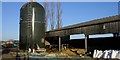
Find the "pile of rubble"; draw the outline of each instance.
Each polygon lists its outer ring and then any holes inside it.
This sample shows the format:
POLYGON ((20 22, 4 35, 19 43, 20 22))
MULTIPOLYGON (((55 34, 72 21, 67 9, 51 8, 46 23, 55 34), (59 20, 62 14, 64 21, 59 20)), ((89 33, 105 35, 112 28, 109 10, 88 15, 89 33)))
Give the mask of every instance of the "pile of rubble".
POLYGON ((60 57, 61 59, 61 57, 66 58, 64 57, 69 57, 67 54, 63 53, 51 53, 53 54, 49 54, 44 57, 48 57, 56 58, 60 57))
POLYGON ((29 48, 29 52, 31 52, 30 55, 31 55, 34 56, 32 55, 36 56, 34 55, 39 56, 52 57, 70 57, 74 56, 83 57, 85 54, 85 49, 79 49, 75 48, 73 49, 67 48, 65 49, 64 49, 60 51, 59 51, 56 49, 47 50, 45 49, 34 50, 33 48, 32 52, 29 48))
POLYGON ((77 55, 81 56, 85 55, 85 50, 83 49, 65 49, 67 50, 62 50, 62 53, 65 53, 69 55, 70 56, 77 56, 77 55))

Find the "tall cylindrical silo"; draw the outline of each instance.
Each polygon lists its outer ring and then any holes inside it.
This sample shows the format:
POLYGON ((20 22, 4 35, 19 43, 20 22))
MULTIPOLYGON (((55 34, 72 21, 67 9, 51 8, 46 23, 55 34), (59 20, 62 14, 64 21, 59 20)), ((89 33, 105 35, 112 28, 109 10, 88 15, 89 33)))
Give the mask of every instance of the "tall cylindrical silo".
POLYGON ((20 44, 19 45, 20 49, 26 49, 30 47, 30 48, 34 46, 35 45, 39 45, 39 47, 43 48, 44 46, 44 42, 43 41, 45 34, 45 21, 44 23, 45 17, 45 11, 43 7, 43 6, 36 2, 29 2, 25 4, 21 7, 20 12, 20 44))

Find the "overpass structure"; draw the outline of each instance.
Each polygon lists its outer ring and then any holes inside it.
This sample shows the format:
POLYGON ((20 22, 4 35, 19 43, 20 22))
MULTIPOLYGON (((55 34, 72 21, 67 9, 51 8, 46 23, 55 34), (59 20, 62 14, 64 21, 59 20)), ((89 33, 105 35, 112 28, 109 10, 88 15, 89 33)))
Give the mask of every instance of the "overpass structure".
MULTIPOLYGON (((89 37, 89 35, 102 34, 106 34, 111 33, 115 36, 118 36, 120 32, 120 15, 114 15, 116 16, 111 16, 107 17, 94 20, 86 22, 73 25, 64 27, 60 29, 56 29, 51 31, 47 31, 46 34, 46 36, 47 38, 52 37, 59 37, 58 40, 59 38, 59 45, 61 44, 60 41, 61 43, 60 39, 61 41, 60 37, 68 36, 75 34, 84 34, 85 36, 85 48, 87 52, 87 40, 89 37)), ((59 48, 60 50, 60 45, 59 48)))

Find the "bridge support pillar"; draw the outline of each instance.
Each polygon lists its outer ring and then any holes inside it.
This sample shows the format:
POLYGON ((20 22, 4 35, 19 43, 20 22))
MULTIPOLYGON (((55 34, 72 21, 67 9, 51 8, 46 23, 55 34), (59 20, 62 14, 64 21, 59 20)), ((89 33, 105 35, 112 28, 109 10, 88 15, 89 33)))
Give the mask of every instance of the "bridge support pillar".
POLYGON ((87 47, 88 49, 87 42, 88 38, 89 40, 89 35, 85 35, 85 50, 87 53, 87 47))

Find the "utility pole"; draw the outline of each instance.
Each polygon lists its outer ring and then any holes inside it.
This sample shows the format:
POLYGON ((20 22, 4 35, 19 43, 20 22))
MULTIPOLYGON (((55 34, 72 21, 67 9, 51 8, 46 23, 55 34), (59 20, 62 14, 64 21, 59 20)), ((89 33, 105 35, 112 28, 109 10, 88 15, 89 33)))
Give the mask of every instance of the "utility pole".
POLYGON ((49 11, 49 7, 48 2, 49 1, 45 0, 44 6, 45 10, 45 31, 47 31, 48 24, 49 14, 50 14, 49 11))
POLYGON ((62 22, 61 15, 62 13, 60 0, 58 0, 57 5, 57 29, 60 29, 62 26, 62 22))

